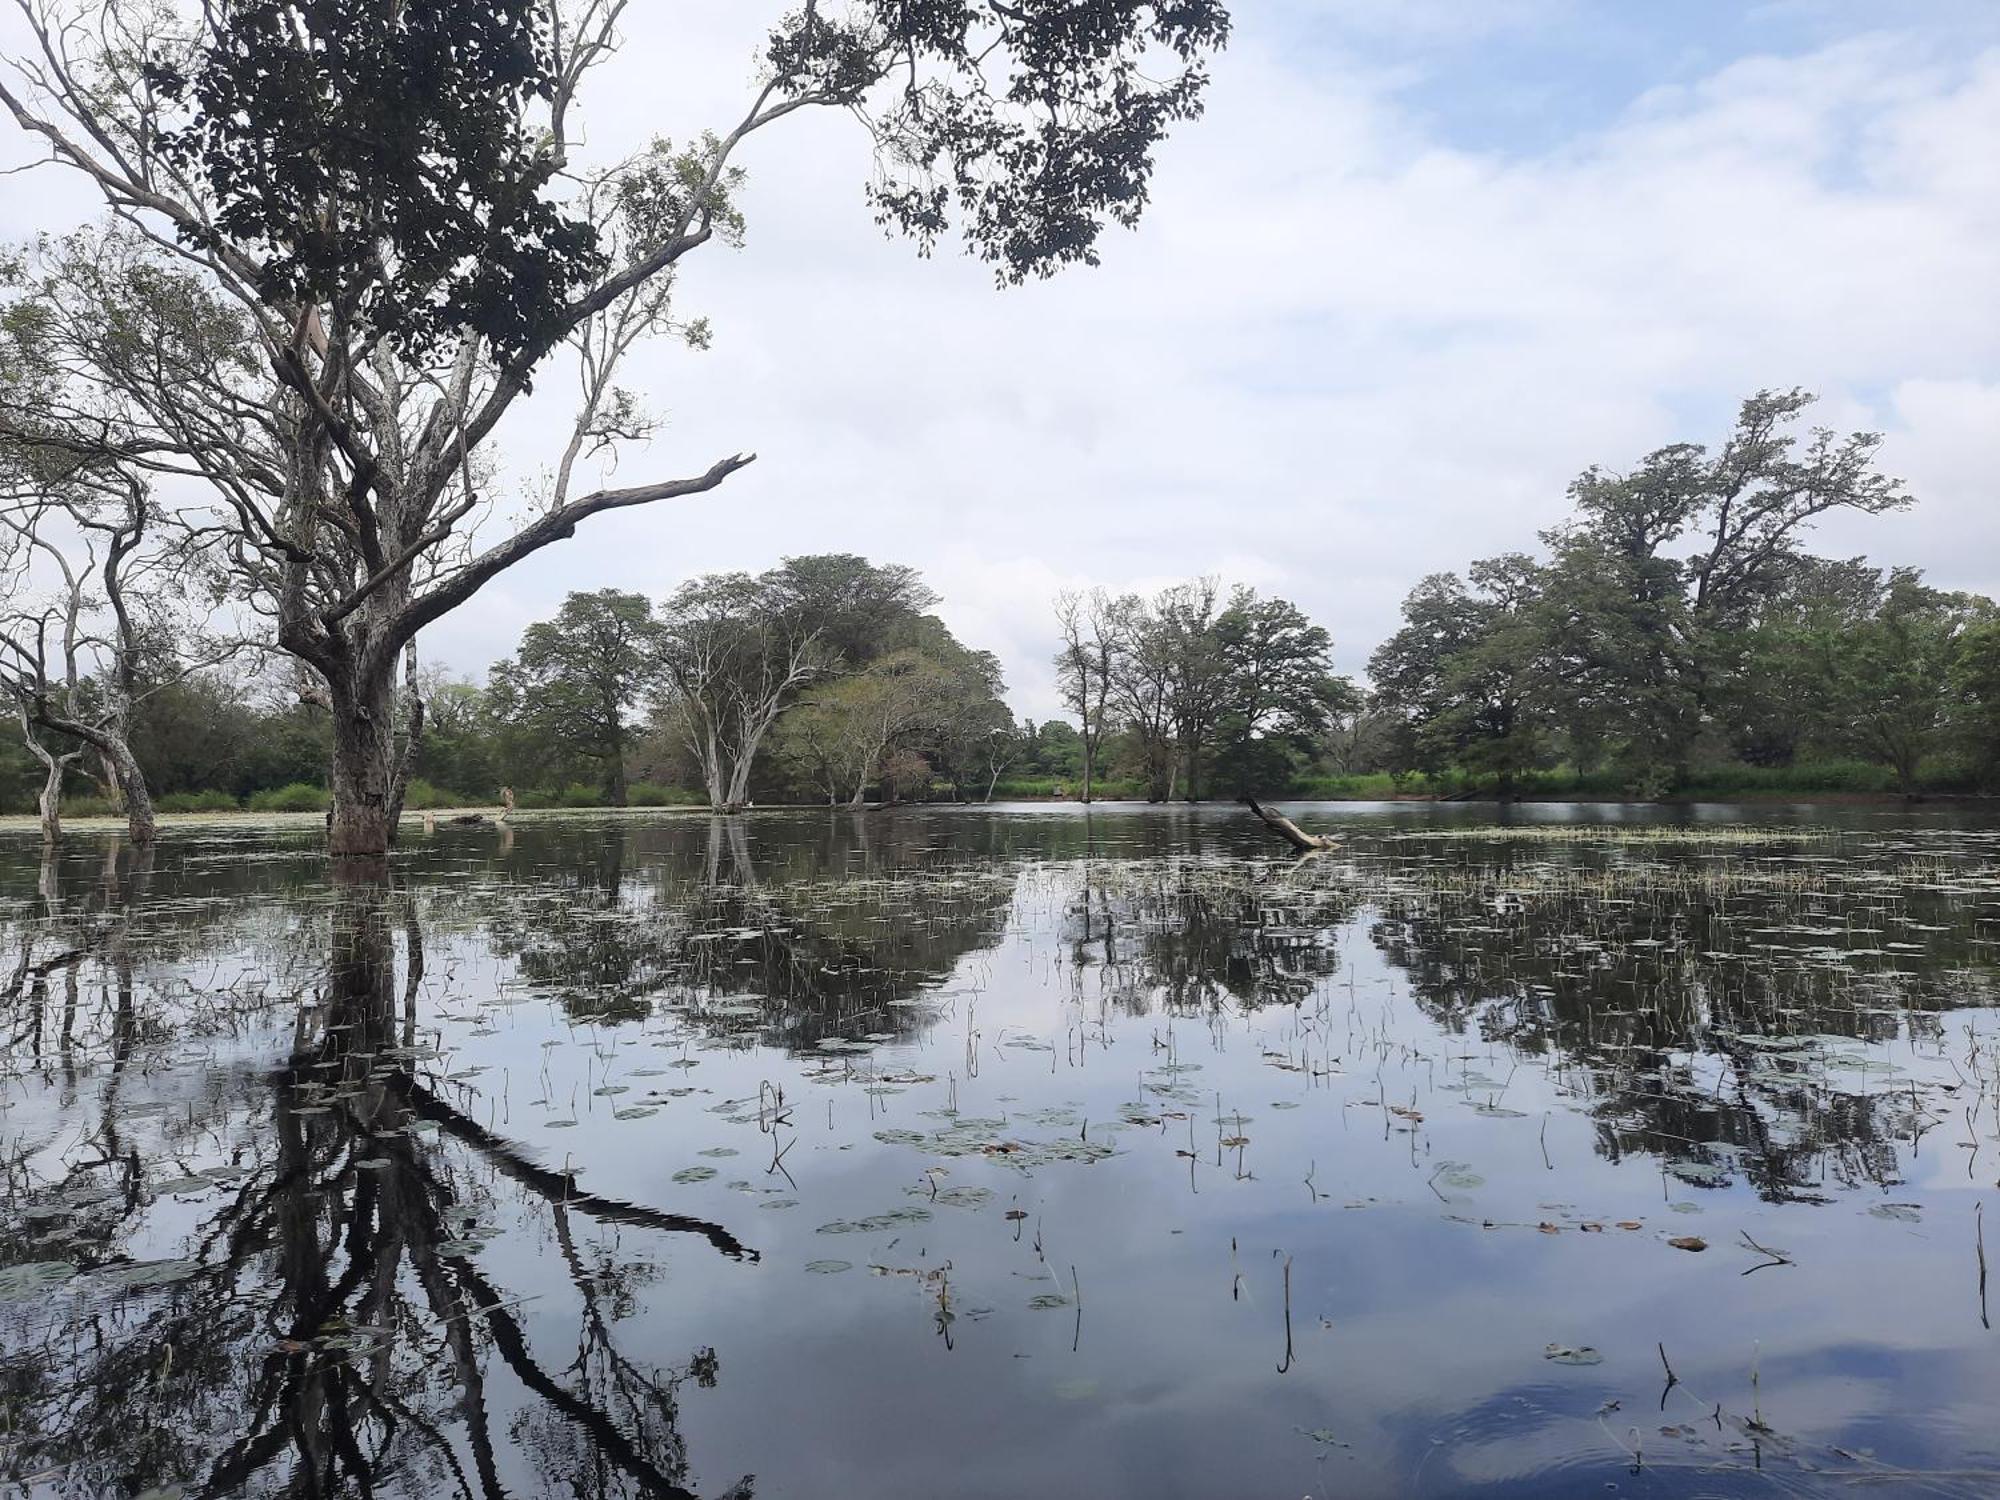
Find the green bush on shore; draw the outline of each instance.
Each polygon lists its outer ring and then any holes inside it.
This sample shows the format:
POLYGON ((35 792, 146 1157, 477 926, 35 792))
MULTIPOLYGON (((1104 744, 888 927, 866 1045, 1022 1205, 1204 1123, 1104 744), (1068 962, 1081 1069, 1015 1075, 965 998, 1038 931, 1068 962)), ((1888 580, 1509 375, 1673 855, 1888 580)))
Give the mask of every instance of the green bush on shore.
POLYGON ((162 813, 179 814, 234 812, 243 811, 242 805, 236 797, 218 788, 192 792, 175 792, 162 795, 155 802, 156 810, 162 813))
MULTIPOLYGON (((1080 799, 1082 785, 1081 778, 1003 778, 993 785, 992 799, 1059 797, 1072 800, 1080 799)), ((1092 798, 1110 800, 1143 798, 1146 792, 1140 782, 1097 780, 1092 785, 1092 798)))
POLYGON ((628 804, 636 807, 706 806, 707 798, 705 793, 697 790, 644 782, 634 784, 628 788, 628 804))
POLYGON ((330 804, 330 795, 326 788, 302 782, 294 782, 278 788, 266 789, 252 794, 249 800, 249 811, 261 813, 301 813, 324 812, 330 804))
POLYGON ((454 790, 438 787, 420 777, 412 779, 406 790, 404 805, 405 811, 420 811, 484 805, 498 799, 491 797, 472 797, 454 790))
MULTIPOLYGON (((1513 781, 1517 797, 1590 800, 1732 800, 1895 795, 1902 790, 1892 768, 1858 759, 1804 761, 1788 766, 1761 767, 1732 762, 1699 766, 1664 799, 1646 797, 1625 772, 1609 766, 1581 774, 1566 766, 1522 772, 1513 781)), ((1438 775, 1373 773, 1304 775, 1263 794, 1296 800, 1385 800, 1445 796, 1492 797, 1498 789, 1493 775, 1448 770, 1438 775)), ((325 813, 331 794, 316 783, 297 782, 251 793, 246 808, 253 813, 325 813)), ((1911 790, 1922 795, 1949 796, 1979 792, 1982 783, 1975 767, 1941 757, 1924 766, 1911 790)), ((497 805, 497 791, 469 793, 415 778, 406 790, 406 812, 497 805)), ((599 786, 582 783, 524 791, 517 800, 521 808, 591 810, 610 806, 599 786)), ((1081 778, 1011 777, 994 783, 992 800, 1029 799, 1078 800, 1081 778)), ((221 814, 245 811, 246 804, 222 789, 159 794, 154 805, 161 814, 221 814)), ((639 781, 628 788, 627 805, 636 808, 700 807, 707 803, 703 790, 639 781)), ((61 815, 72 820, 120 816, 121 810, 102 794, 84 793, 65 798, 61 815)), ((1093 796, 1102 801, 1144 801, 1147 787, 1136 780, 1108 779, 1094 783, 1093 796)), ((1231 801, 1227 792, 1216 790, 1208 800, 1231 801)), ((975 789, 971 801, 983 799, 984 786, 975 789)), ((31 799, 21 811, 33 814, 31 799)))

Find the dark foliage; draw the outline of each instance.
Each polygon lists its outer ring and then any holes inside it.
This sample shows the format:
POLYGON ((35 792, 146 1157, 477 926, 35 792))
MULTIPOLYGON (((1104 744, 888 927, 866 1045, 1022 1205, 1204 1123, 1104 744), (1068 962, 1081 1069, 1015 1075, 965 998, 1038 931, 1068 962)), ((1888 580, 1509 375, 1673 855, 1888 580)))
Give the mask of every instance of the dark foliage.
POLYGON ((543 194, 555 164, 535 143, 533 104, 552 93, 553 42, 547 9, 534 0, 228 0, 213 9, 209 34, 187 65, 156 58, 147 71, 154 89, 191 115, 159 143, 166 157, 205 183, 214 200, 213 225, 185 229, 195 240, 259 251, 264 295, 327 305, 411 351, 423 351, 463 333, 477 333, 503 357, 539 349, 578 288, 602 267, 594 229, 543 194))

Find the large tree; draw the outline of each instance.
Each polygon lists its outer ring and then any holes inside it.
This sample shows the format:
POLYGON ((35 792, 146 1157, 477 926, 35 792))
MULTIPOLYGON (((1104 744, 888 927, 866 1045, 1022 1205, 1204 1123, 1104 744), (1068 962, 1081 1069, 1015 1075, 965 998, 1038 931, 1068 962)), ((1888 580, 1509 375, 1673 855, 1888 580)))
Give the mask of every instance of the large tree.
POLYGON ((0 75, 0 105, 59 162, 92 182, 126 229, 44 269, 44 289, 69 301, 70 442, 197 478, 209 500, 197 525, 221 534, 244 589, 273 615, 277 641, 322 679, 334 722, 332 852, 377 858, 388 848, 413 736, 398 737, 397 687, 414 637, 487 583, 598 513, 711 490, 750 460, 729 456, 690 476, 591 489, 576 472, 584 459, 646 430, 642 413, 615 381, 622 356, 648 334, 704 332, 672 317, 668 298, 681 263, 704 245, 737 237, 735 158, 745 141, 805 107, 843 108, 864 120, 877 150, 871 199, 882 222, 930 247, 953 223, 1004 283, 1095 260, 1103 226, 1139 218, 1161 137, 1200 110, 1206 56, 1226 40, 1228 16, 1217 0, 1103 0, 1025 9, 996 0, 863 0, 834 17, 808 2, 770 32, 750 107, 730 128, 677 150, 661 141, 600 167, 579 149, 584 81, 616 45, 617 0, 230 0, 194 8, 15 0, 33 41, 0 75), (565 351, 582 382, 570 434, 550 481, 498 536, 474 538, 471 528, 495 498, 486 445, 532 382, 565 351))
POLYGON ((1800 540, 1819 516, 1842 509, 1875 515, 1911 503, 1899 482, 1874 467, 1880 434, 1794 429, 1815 398, 1802 390, 1760 392, 1743 402, 1733 431, 1717 450, 1685 442, 1654 451, 1628 474, 1590 468, 1570 486, 1577 519, 1544 537, 1555 552, 1547 592, 1552 603, 1558 668, 1570 692, 1606 705, 1641 783, 1662 788, 1683 776, 1732 663, 1728 645, 1801 563, 1800 540))

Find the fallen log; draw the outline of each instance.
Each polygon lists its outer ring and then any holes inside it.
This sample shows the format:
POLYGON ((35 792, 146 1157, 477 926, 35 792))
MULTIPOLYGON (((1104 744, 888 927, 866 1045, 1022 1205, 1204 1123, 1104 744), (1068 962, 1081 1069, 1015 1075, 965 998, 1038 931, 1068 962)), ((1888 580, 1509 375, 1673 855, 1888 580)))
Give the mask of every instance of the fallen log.
POLYGON ((1255 798, 1245 795, 1242 800, 1264 824, 1287 841, 1293 848, 1307 853, 1318 852, 1338 847, 1341 841, 1332 837, 1305 833, 1291 819, 1261 805, 1255 798))

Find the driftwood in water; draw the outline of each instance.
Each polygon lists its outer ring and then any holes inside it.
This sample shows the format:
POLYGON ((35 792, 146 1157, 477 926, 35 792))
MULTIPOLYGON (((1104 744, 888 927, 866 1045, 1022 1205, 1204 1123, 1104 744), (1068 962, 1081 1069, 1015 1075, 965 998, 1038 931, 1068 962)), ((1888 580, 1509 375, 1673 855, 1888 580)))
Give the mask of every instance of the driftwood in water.
POLYGON ((489 820, 485 814, 474 812, 454 816, 446 820, 448 824, 455 826, 478 826, 487 824, 489 820))
POLYGON ((1305 852, 1318 852, 1337 847, 1340 841, 1331 837, 1306 833, 1287 817, 1263 806, 1253 797, 1245 796, 1242 800, 1264 824, 1282 837, 1296 849, 1305 852))

